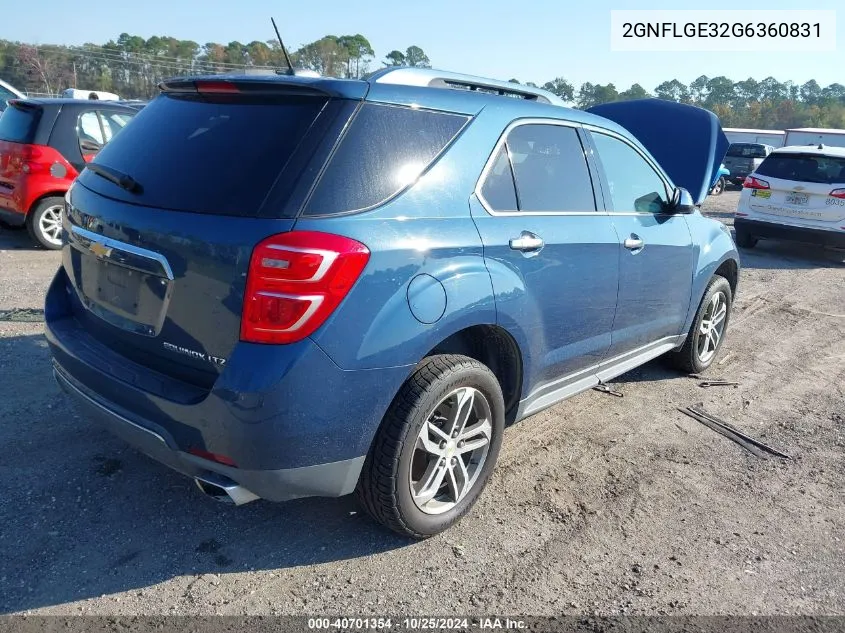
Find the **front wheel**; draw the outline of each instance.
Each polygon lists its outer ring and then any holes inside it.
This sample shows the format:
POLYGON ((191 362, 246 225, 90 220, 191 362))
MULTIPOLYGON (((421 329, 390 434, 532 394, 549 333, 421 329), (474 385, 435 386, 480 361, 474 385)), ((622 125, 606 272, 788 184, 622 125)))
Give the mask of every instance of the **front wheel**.
POLYGON ((27 215, 26 222, 27 228, 32 239, 45 248, 56 251, 62 247, 62 215, 65 201, 60 197, 49 197, 40 201, 36 207, 27 215))
POLYGON ((439 355, 426 358, 400 389, 384 419, 365 462, 356 492, 360 501, 369 514, 379 522, 402 535, 420 539, 429 537, 448 529, 466 514, 478 499, 492 472, 501 446, 505 415, 503 395, 497 379, 485 365, 473 359, 458 355, 439 355))
POLYGON ((710 281, 683 347, 670 356, 677 367, 686 372, 699 373, 707 369, 713 362, 724 340, 732 306, 732 291, 729 282, 723 277, 716 275, 710 281))

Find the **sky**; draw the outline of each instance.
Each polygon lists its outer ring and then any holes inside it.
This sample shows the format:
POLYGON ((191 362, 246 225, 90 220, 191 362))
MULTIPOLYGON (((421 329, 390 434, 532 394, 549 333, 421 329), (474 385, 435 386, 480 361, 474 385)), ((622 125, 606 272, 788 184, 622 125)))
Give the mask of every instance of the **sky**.
POLYGON ((87 0, 80 2, 41 0, 34 4, 7 0, 15 8, 3 10, 0 38, 37 44, 102 44, 124 32, 139 36, 167 35, 200 43, 263 40, 274 37, 269 18, 274 15, 289 50, 329 34, 363 34, 372 43, 378 62, 390 51, 418 44, 427 54, 435 68, 502 79, 516 78, 541 84, 560 75, 578 87, 582 82, 614 83, 620 91, 637 82, 651 92, 662 81, 676 78, 687 84, 699 76, 726 76, 735 81, 752 77, 759 80, 768 76, 800 83, 814 78, 823 86, 845 80, 841 59, 845 46, 845 6, 840 0, 790 1, 779 0, 732 2, 716 1, 685 5, 665 0, 633 1, 583 0, 422 0, 401 2, 382 0, 299 2, 272 0, 144 0, 140 2, 115 2, 111 0, 87 0), (610 10, 615 9, 756 9, 763 20, 767 9, 834 9, 844 7, 837 17, 837 53, 796 53, 612 52, 610 48, 610 10))

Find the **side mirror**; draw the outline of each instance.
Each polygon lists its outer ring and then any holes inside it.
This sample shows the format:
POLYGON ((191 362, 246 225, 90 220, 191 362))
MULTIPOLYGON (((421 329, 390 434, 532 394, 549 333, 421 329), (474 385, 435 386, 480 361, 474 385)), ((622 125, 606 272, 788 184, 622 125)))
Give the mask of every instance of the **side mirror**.
POLYGON ((670 212, 678 214, 688 214, 694 212, 696 207, 693 199, 689 191, 681 187, 676 187, 673 192, 670 204, 670 212))

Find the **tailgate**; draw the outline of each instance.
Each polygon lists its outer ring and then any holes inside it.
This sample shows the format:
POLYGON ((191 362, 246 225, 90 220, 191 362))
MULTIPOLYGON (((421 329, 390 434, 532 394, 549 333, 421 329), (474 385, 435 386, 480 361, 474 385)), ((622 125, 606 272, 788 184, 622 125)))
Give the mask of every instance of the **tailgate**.
POLYGON ((806 225, 830 224, 829 228, 839 229, 845 220, 845 156, 828 156, 821 154, 782 151, 771 153, 754 173, 755 177, 768 185, 767 189, 752 189, 749 201, 751 208, 759 213, 795 219, 806 225))
POLYGON ((831 223, 831 228, 839 228, 841 222, 845 221, 845 199, 829 196, 832 189, 830 185, 815 183, 801 183, 768 177, 767 181, 771 189, 753 189, 748 203, 755 212, 815 222, 831 223))
POLYGON ((239 340, 245 281, 253 248, 266 237, 291 230, 303 192, 310 190, 326 145, 333 146, 336 127, 344 125, 356 104, 302 86, 249 79, 242 85, 233 81, 181 81, 175 93, 165 92, 144 109, 86 167, 70 191, 64 229, 68 241, 62 261, 74 291, 76 312, 88 332, 117 352, 154 370, 202 386, 210 387, 239 340))
POLYGON ((68 242, 63 253, 63 264, 74 292, 75 314, 91 334, 117 352, 155 370, 201 386, 211 386, 239 338, 244 283, 253 246, 267 235, 290 230, 294 220, 250 220, 227 216, 207 216, 142 207, 108 199, 78 184, 72 188, 64 226, 68 242))

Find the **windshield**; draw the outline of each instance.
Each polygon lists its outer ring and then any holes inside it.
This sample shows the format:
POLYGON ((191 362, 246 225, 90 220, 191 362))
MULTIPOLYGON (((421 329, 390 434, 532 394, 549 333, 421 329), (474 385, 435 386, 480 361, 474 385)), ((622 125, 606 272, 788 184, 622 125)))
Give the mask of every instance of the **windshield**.
POLYGON ((780 179, 814 183, 835 184, 845 183, 845 157, 839 157, 805 154, 783 153, 773 153, 762 162, 756 173, 762 176, 766 176, 780 179))
POLYGON ((760 144, 755 144, 735 143, 730 146, 726 155, 730 157, 755 158, 766 158, 766 153, 765 146, 760 144))

